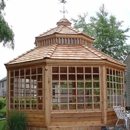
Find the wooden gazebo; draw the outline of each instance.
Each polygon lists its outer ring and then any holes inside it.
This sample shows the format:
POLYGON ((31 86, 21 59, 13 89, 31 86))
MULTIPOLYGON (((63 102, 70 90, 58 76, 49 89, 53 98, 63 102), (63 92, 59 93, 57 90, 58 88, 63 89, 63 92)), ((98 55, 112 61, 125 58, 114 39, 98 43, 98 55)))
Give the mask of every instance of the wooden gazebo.
POLYGON ((72 128, 78 130, 86 130, 90 128, 97 129, 101 129, 101 126, 106 126, 104 125, 115 123, 116 119, 116 116, 113 110, 113 105, 119 105, 124 106, 124 99, 122 98, 122 94, 124 91, 124 73, 125 65, 122 63, 101 52, 93 47, 93 43, 94 39, 87 35, 71 27, 71 24, 65 17, 58 22, 56 27, 42 34, 36 38, 35 43, 36 47, 33 49, 5 64, 7 71, 7 79, 8 83, 7 92, 7 114, 9 115, 10 110, 14 110, 25 111, 27 114, 30 127, 35 128, 35 127, 47 130, 63 130, 61 129, 68 130, 72 128))

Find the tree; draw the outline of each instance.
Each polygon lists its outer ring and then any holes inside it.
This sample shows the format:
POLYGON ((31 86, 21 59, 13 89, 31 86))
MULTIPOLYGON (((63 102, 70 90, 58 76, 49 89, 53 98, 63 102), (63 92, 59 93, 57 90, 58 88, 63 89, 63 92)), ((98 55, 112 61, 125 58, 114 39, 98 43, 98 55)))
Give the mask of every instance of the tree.
POLYGON ((117 21, 116 17, 112 15, 108 15, 110 14, 105 10, 105 8, 103 4, 99 9, 99 12, 96 12, 96 17, 90 17, 90 20, 87 24, 86 21, 87 13, 82 15, 78 15, 78 20, 72 19, 73 24, 74 22, 74 27, 78 29, 79 28, 83 28, 83 32, 89 35, 95 39, 94 43, 94 47, 95 47, 105 53, 116 59, 120 60, 121 61, 125 60, 125 59, 127 55, 129 51, 130 53, 130 47, 126 42, 129 36, 126 35, 126 34, 130 29, 130 28, 122 29, 122 27, 123 21, 117 21))
POLYGON ((64 4, 68 1, 64 0, 59 0, 61 4, 62 3, 64 4))
POLYGON ((5 21, 4 16, 4 12, 3 12, 6 5, 5 4, 4 0, 0 0, 0 43, 3 43, 3 46, 12 47, 10 48, 14 49, 14 34, 12 30, 9 26, 7 22, 5 21))

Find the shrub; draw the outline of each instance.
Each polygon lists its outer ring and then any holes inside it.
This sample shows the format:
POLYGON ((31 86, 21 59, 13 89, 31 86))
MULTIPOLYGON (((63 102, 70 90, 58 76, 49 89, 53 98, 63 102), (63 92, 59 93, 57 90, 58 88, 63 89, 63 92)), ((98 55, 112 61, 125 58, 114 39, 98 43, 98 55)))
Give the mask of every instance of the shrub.
POLYGON ((6 116, 6 100, 4 98, 0 98, 0 118, 2 118, 6 116))
POLYGON ((0 130, 6 130, 6 120, 0 120, 0 130))
POLYGON ((0 110, 0 118, 2 118, 6 117, 6 106, 5 106, 1 109, 0 110))
POLYGON ((26 130, 27 128, 28 123, 27 122, 27 117, 25 113, 24 112, 16 111, 11 111, 11 112, 7 120, 7 129, 10 130, 26 130))
POLYGON ((6 104, 6 100, 4 99, 0 99, 0 109, 2 109, 6 104))

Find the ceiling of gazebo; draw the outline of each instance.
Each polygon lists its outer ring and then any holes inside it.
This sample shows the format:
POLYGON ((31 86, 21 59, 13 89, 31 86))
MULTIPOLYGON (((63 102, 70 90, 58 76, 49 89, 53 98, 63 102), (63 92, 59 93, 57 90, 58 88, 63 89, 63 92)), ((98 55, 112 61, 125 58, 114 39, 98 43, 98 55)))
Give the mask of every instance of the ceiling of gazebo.
POLYGON ((84 45, 76 44, 77 45, 71 44, 61 44, 55 43, 48 46, 39 47, 35 47, 35 48, 18 57, 7 63, 7 65, 12 64, 25 62, 39 60, 48 58, 47 59, 67 60, 67 59, 72 60, 102 60, 106 60, 117 64, 125 66, 124 65, 124 64, 114 59, 107 55, 102 52, 101 52, 93 47, 89 48, 87 45, 83 44, 84 45))

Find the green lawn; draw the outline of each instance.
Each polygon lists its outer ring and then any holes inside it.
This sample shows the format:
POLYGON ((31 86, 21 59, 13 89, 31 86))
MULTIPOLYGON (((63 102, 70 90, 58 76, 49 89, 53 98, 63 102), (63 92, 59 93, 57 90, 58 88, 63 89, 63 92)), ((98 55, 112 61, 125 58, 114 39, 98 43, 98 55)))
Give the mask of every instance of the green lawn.
POLYGON ((0 123, 0 130, 5 130, 6 122, 6 120, 1 120, 0 123))

